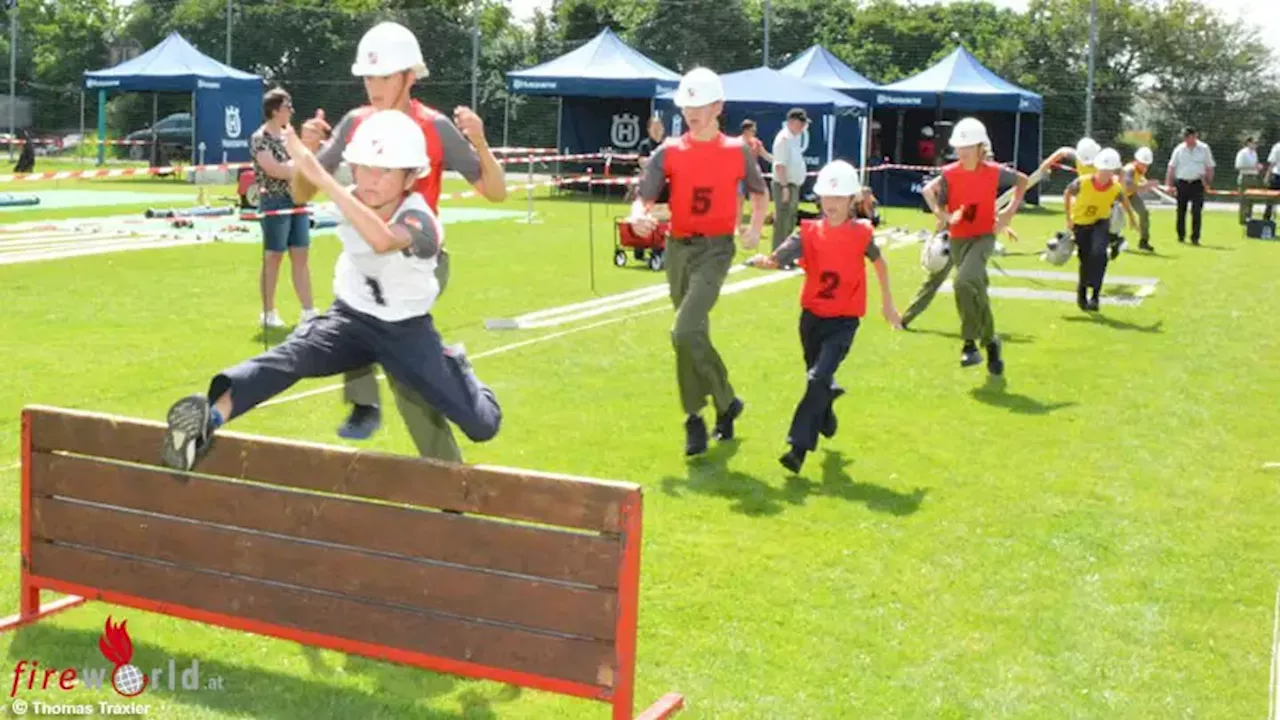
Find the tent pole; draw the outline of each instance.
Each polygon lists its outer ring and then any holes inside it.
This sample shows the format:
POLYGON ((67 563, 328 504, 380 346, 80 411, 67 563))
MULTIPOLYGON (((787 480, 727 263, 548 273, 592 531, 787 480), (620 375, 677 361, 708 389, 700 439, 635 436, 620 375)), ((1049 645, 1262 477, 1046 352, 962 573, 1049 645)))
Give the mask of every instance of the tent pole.
POLYGON ((510 95, 508 92, 505 97, 504 108, 503 141, 503 147, 509 147, 509 121, 510 95))
MULTIPOLYGON (((152 128, 151 139, 151 159, 153 167, 158 164, 159 150, 159 139, 154 129, 158 119, 158 93, 153 92, 153 109, 152 118, 150 126, 152 128)), ((193 126, 194 124, 194 114, 193 116, 193 126)))
MULTIPOLYGON (((556 141, 556 154, 558 155, 563 151, 561 146, 562 140, 562 135, 561 130, 562 126, 563 104, 563 96, 558 97, 557 114, 556 141)), ((561 163, 557 159, 555 167, 555 174, 558 179, 561 175, 561 163)))
POLYGON ((83 88, 80 94, 80 113, 79 117, 80 139, 80 145, 78 154, 79 163, 82 167, 84 160, 85 128, 85 94, 83 88))
MULTIPOLYGON (((196 128, 197 126, 197 100, 196 93, 194 90, 191 95, 192 136, 191 143, 191 148, 192 158, 190 164, 195 165, 197 134, 196 128)), ((195 178, 193 173, 193 183, 195 178)))
POLYGON ((107 126, 106 89, 99 89, 98 96, 98 166, 103 166, 105 162, 105 154, 107 126))
POLYGON ((869 108, 867 114, 860 119, 860 132, 861 136, 860 149, 860 161, 862 181, 865 186, 868 181, 869 173, 868 169, 869 163, 869 138, 871 122, 871 112, 869 108))
POLYGON ((1015 170, 1019 169, 1018 167, 1019 161, 1020 133, 1022 112, 1019 110, 1015 116, 1015 133, 1013 151, 1013 165, 1015 170))

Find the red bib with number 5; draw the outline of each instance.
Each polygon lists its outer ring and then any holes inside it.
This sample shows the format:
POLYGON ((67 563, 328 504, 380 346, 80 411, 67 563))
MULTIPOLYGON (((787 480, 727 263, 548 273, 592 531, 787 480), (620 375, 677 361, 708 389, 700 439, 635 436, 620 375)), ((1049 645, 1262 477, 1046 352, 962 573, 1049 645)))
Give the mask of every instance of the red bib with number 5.
POLYGON ((961 240, 994 234, 996 222, 995 204, 998 198, 1000 170, 999 164, 989 161, 983 161, 973 170, 966 170, 958 161, 942 168, 942 175, 946 181, 946 207, 948 214, 963 209, 962 217, 950 225, 949 231, 951 240, 961 240))
POLYGON ((801 299, 802 307, 817 316, 825 318, 846 317, 861 317, 865 314, 866 298, 866 282, 865 259, 868 246, 873 242, 874 229, 870 222, 864 220, 850 221, 834 227, 821 220, 803 220, 800 225, 800 238, 806 276, 801 299))
POLYGON ((677 238, 697 237, 732 236, 736 228, 741 205, 738 195, 739 182, 746 178, 746 162, 742 140, 719 134, 712 140, 699 143, 686 134, 668 143, 664 151, 663 167, 670 186, 670 202, 672 233, 677 238))

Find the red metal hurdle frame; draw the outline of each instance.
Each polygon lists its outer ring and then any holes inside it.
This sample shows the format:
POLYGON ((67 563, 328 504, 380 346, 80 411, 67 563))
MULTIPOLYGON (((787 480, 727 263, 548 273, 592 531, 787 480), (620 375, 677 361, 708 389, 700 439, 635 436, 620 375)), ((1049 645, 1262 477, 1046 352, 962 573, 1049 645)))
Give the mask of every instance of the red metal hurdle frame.
POLYGON ((487 680, 608 703, 612 708, 612 720, 659 720, 670 717, 685 705, 681 693, 668 693, 638 715, 634 713, 634 683, 642 525, 642 504, 640 492, 630 493, 620 508, 622 548, 618 577, 618 607, 615 648, 617 673, 613 689, 410 651, 203 610, 40 576, 32 572, 32 487, 31 478, 33 443, 30 414, 25 409, 22 414, 21 436, 20 613, 0 619, 0 632, 11 631, 93 600, 245 632, 288 640, 302 644, 412 666, 425 670, 487 680), (64 593, 65 597, 42 604, 39 593, 43 590, 64 593))

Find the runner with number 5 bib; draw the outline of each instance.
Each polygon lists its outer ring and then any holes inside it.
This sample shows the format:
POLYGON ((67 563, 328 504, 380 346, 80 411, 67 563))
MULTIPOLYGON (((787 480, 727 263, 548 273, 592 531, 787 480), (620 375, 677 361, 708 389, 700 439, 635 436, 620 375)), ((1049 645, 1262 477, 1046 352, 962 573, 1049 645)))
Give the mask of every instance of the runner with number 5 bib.
POLYGON ((709 318, 735 254, 734 237, 740 209, 739 184, 743 182, 752 202, 751 222, 743 237, 743 247, 750 250, 758 244, 768 200, 764 178, 746 143, 721 134, 717 119, 723 109, 724 93, 720 77, 707 68, 696 68, 682 77, 675 99, 689 130, 681 137, 668 139, 649 159, 639 183, 639 195, 632 207, 630 222, 637 233, 647 236, 657 225, 649 212, 666 184, 670 183, 671 237, 665 250, 665 265, 676 316, 672 333, 681 403, 686 414, 686 456, 699 455, 707 450, 708 434, 701 412, 710 396, 717 412, 714 436, 721 441, 734 438, 734 422, 745 407, 729 383, 728 371, 709 338, 709 318))
POLYGON ((985 125, 975 118, 964 118, 955 124, 950 141, 960 159, 942 168, 942 173, 923 189, 922 195, 938 220, 938 230, 949 230, 951 261, 957 269, 954 285, 954 294, 961 321, 963 342, 961 367, 969 367, 983 362, 977 344, 984 343, 988 354, 987 364, 990 375, 1001 376, 1004 369, 1001 343, 996 333, 988 292, 989 281, 986 264, 994 249, 996 236, 1007 228, 1023 199, 1028 183, 1027 175, 985 159, 990 143, 985 125), (1013 201, 997 214, 996 203, 1002 178, 1015 185, 1013 201))

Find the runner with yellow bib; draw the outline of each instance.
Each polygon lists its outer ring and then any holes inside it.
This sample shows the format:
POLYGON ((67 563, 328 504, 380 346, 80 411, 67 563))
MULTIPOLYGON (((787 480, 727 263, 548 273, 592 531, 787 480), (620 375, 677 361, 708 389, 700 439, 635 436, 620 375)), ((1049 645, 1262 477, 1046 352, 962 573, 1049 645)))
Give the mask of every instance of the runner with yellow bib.
POLYGON ((1098 153, 1094 162, 1095 173, 1079 177, 1068 187, 1064 197, 1067 228, 1073 232, 1080 265, 1076 304, 1083 310, 1096 312, 1099 308, 1099 298, 1108 262, 1109 227, 1112 206, 1119 200, 1122 204, 1131 224, 1137 224, 1134 212, 1117 173, 1122 167, 1120 155, 1115 149, 1107 148, 1098 153))

